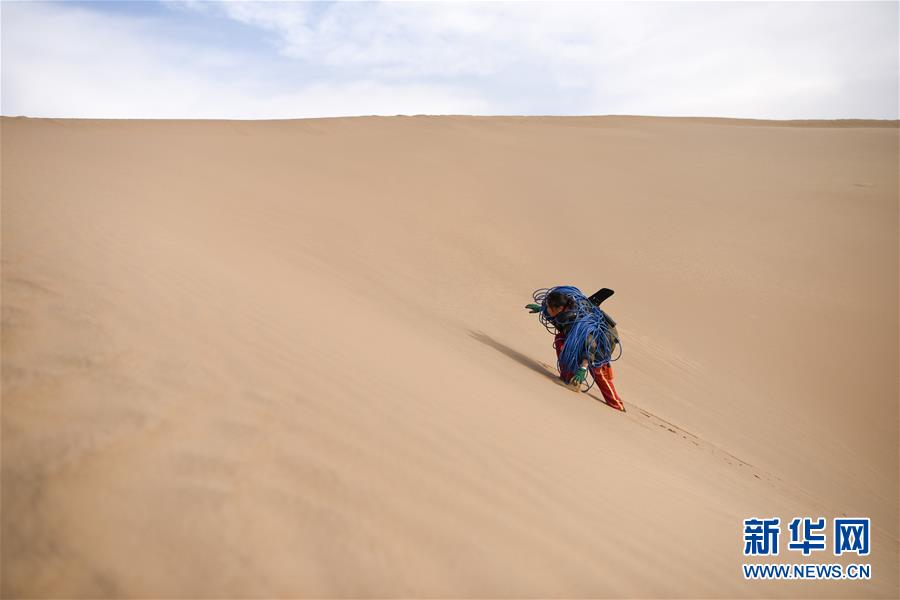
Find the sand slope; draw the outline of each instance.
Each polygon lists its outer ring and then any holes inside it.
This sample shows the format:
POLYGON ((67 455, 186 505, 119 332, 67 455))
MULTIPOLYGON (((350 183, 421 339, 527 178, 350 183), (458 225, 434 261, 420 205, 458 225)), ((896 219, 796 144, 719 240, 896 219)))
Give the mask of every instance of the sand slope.
MULTIPOLYGON (((2 120, 2 591, 4 597, 508 596, 898 597, 898 123, 778 123, 708 119, 399 117, 241 122, 2 120), (874 521, 871 582, 744 582, 740 571, 744 517, 869 516, 874 521), (627 414, 557 385, 550 337, 523 308, 533 289, 558 284, 617 289, 606 306, 619 322, 626 353, 615 369, 627 414)), ((798 553, 781 554, 780 562, 804 562, 798 553)))

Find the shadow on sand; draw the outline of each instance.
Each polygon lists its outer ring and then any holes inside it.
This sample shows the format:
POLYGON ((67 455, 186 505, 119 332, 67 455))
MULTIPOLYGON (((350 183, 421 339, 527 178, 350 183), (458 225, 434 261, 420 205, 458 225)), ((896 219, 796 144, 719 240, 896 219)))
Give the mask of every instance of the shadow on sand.
POLYGON ((470 330, 469 335, 473 338, 505 355, 513 360, 535 372, 545 376, 560 385, 564 385, 555 371, 548 366, 541 363, 496 340, 483 332, 470 330))

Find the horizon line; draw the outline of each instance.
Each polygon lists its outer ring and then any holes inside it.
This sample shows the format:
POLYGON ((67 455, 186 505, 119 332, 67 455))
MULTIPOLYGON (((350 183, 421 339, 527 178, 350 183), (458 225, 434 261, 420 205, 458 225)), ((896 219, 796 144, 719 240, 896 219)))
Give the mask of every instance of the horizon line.
POLYGON ((446 113, 433 114, 425 113, 407 114, 399 113, 395 115, 379 115, 375 114, 308 117, 258 118, 164 117, 55 117, 20 115, 0 115, 0 119, 20 120, 18 119, 57 121, 158 121, 181 122, 270 122, 351 119, 403 119, 426 118, 515 119, 609 119, 615 118, 687 120, 709 120, 739 122, 772 123, 785 125, 796 124, 836 124, 848 126, 876 125, 883 127, 900 127, 900 119, 844 117, 832 119, 812 118, 771 119, 748 117, 701 116, 693 115, 587 114, 582 115, 524 114, 456 114, 446 113))

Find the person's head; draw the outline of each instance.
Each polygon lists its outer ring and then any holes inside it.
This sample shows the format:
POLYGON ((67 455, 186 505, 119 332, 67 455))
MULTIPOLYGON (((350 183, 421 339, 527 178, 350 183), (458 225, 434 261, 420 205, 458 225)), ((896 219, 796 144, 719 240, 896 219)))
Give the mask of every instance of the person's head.
POLYGON ((566 309, 571 302, 571 298, 559 291, 552 291, 547 296, 546 300, 547 312, 551 317, 555 317, 566 309))

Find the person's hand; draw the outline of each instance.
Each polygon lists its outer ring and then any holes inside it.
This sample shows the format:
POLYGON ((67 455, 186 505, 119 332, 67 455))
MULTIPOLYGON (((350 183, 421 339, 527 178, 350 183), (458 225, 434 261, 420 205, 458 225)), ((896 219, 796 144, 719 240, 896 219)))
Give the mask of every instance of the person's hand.
POLYGON ((584 383, 586 378, 587 372, 587 368, 582 366, 576 372, 570 381, 570 385, 577 389, 584 383))
POLYGON ((538 304, 533 303, 525 306, 526 310, 527 308, 531 314, 533 314, 541 312, 542 307, 538 304))

